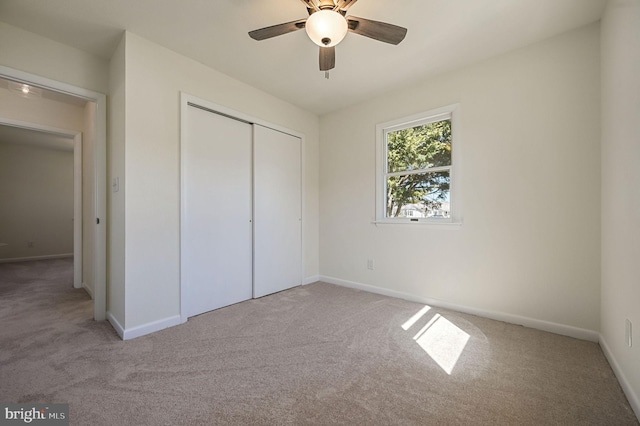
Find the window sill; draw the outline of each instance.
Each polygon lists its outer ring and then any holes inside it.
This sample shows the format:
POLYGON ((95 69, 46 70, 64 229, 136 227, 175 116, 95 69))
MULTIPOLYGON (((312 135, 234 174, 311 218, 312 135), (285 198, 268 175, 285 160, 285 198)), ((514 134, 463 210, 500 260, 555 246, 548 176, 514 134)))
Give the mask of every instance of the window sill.
POLYGON ((426 226, 436 227, 451 228, 460 228, 464 222, 460 221, 454 221, 450 220, 446 221, 420 221, 398 220, 381 220, 370 222, 376 226, 381 225, 403 225, 426 226))

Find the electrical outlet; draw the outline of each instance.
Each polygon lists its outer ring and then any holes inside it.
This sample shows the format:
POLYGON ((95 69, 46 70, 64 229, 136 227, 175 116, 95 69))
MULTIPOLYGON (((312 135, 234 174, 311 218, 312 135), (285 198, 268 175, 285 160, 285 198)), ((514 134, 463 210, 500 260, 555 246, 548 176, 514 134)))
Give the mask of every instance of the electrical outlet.
POLYGON ((374 260, 372 259, 368 259, 367 262, 367 268, 370 270, 374 270, 375 265, 374 264, 374 260))
POLYGON ((28 241, 27 245, 29 249, 30 248, 34 248, 35 244, 36 243, 32 241, 28 241))
POLYGON ((630 320, 626 319, 625 323, 626 327, 625 326, 626 332, 626 341, 629 348, 631 348, 633 343, 632 338, 632 324, 630 320))

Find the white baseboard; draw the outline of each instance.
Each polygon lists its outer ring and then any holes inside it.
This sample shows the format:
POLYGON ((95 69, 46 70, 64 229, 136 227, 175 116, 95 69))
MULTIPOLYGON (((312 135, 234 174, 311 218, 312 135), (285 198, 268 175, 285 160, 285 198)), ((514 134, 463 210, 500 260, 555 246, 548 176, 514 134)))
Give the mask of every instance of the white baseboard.
POLYGON ((107 312, 107 318, 114 328, 119 336, 124 340, 128 340, 136 338, 177 325, 182 324, 180 315, 173 316, 138 326, 126 329, 120 324, 110 312, 107 312))
POLYGON ((640 399, 629 382, 627 378, 602 335, 600 335, 599 343, 602 349, 604 354, 612 368, 627 398, 639 421, 640 421, 640 399))
POLYGON ((107 311, 106 315, 107 319, 112 326, 120 337, 120 338, 124 340, 123 338, 124 334, 124 329, 122 326, 113 315, 110 311, 107 311))
POLYGON ((526 326, 527 327, 589 341, 599 342, 599 333, 591 330, 521 316, 500 312, 481 309, 447 302, 435 299, 427 298, 397 291, 369 285, 326 276, 320 276, 320 281, 345 287, 357 289, 387 296, 399 298, 410 301, 470 314, 509 323, 526 326))
POLYGON ((89 294, 92 300, 94 299, 94 294, 93 289, 88 286, 84 281, 82 284, 82 288, 89 294))
POLYGON ((0 263, 6 263, 21 262, 28 261, 43 260, 52 259, 69 258, 73 258, 73 253, 69 253, 65 254, 48 255, 38 256, 24 257, 16 258, 12 258, 0 259, 0 263))
POLYGON ((312 276, 306 277, 303 281, 302 285, 306 285, 314 283, 321 280, 319 275, 314 275, 312 276))

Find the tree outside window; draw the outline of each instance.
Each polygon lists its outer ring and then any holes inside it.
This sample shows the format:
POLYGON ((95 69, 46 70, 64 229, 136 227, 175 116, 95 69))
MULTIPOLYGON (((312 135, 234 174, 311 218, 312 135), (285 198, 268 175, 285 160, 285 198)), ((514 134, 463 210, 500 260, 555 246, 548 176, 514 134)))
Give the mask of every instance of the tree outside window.
POLYGON ((451 118, 441 120, 406 128, 390 130, 386 132, 386 188, 385 217, 390 218, 406 217, 439 218, 450 218, 450 194, 452 155, 452 133, 451 118))

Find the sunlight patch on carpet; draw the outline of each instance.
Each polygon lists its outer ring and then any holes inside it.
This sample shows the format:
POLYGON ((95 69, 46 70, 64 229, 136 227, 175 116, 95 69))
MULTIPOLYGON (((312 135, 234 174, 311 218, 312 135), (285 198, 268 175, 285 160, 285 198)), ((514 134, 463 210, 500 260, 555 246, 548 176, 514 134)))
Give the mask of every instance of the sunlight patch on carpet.
MULTIPOLYGON (((468 342, 470 335, 439 314, 435 314, 418 332, 413 338, 420 347, 450 376, 458 361, 468 342)), ((431 309, 429 306, 425 306, 401 326, 406 332, 431 309)))
POLYGON ((410 328, 426 314, 431 308, 430 306, 426 305, 425 306, 402 325, 403 330, 407 331, 410 328))

